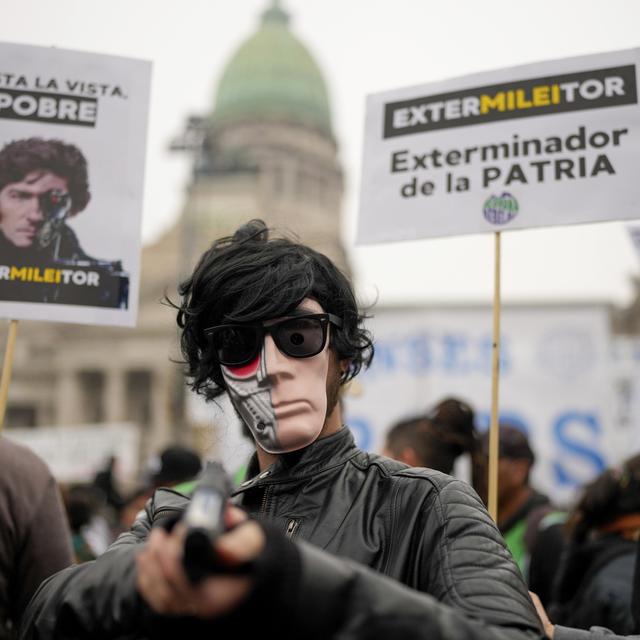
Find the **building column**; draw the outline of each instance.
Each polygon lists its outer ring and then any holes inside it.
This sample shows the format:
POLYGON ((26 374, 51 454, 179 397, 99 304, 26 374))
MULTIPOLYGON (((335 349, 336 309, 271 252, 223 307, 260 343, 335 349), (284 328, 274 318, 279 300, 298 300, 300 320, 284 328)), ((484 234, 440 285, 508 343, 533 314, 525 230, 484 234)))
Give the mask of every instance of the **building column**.
POLYGON ((126 402, 124 372, 120 369, 110 369, 105 371, 106 377, 104 402, 105 412, 105 421, 111 423, 123 422, 125 419, 125 406, 126 402))
POLYGON ((170 421, 170 405, 171 401, 170 388, 170 377, 166 368, 152 369, 151 392, 151 418, 148 430, 146 431, 142 447, 145 458, 151 454, 159 451, 169 444, 173 439, 170 421))
POLYGON ((59 425, 73 425, 83 422, 81 407, 82 398, 81 400, 77 372, 73 370, 63 370, 58 378, 56 398, 55 401, 55 422, 59 425))

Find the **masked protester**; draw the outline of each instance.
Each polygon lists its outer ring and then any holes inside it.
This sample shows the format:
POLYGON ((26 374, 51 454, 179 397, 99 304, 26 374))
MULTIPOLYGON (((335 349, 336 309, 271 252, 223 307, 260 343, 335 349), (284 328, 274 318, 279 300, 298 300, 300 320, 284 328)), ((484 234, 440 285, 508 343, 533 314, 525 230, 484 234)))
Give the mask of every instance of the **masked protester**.
MULTIPOLYGON (((517 568, 480 500, 467 484, 431 470, 417 469, 358 449, 348 428, 343 424, 338 399, 340 387, 370 363, 373 349, 349 281, 323 254, 286 238, 271 237, 263 221, 252 221, 230 237, 216 241, 200 260, 190 278, 181 285, 178 315, 182 347, 191 388, 211 401, 226 393, 255 440, 256 448, 246 479, 235 492, 235 502, 263 525, 267 541, 253 551, 223 552, 223 561, 257 559, 256 567, 267 565, 271 571, 241 576, 213 576, 194 587, 188 584, 181 562, 185 530, 179 523, 169 534, 159 526, 179 517, 189 504, 189 494, 159 488, 131 530, 90 567, 71 570, 48 581, 32 602, 22 637, 55 637, 65 630, 71 637, 128 635, 133 637, 179 629, 191 637, 212 637, 217 624, 230 624, 229 609, 234 611, 232 628, 240 635, 254 624, 264 635, 276 637, 330 637, 341 629, 349 637, 374 637, 370 623, 376 606, 389 618, 376 631, 411 637, 406 626, 414 626, 414 637, 440 638, 455 632, 453 620, 467 620, 467 637, 529 639, 541 636, 540 624, 517 568)), ((238 531, 254 531, 258 525, 253 521, 238 531)))

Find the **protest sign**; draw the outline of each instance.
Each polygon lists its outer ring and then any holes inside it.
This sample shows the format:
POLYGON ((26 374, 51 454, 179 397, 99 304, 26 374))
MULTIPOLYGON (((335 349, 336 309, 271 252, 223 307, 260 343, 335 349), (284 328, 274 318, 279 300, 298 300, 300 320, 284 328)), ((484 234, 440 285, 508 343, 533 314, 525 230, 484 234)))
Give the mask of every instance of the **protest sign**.
POLYGON ((357 239, 360 244, 619 219, 637 218, 640 202, 640 182, 636 177, 640 154, 640 111, 637 94, 640 49, 557 60, 487 72, 421 86, 390 91, 368 96, 359 219, 357 239))
POLYGON ((143 180, 151 63, 111 56, 13 44, 0 44, 0 219, 0 317, 132 326, 136 320, 140 265, 140 241, 143 180))

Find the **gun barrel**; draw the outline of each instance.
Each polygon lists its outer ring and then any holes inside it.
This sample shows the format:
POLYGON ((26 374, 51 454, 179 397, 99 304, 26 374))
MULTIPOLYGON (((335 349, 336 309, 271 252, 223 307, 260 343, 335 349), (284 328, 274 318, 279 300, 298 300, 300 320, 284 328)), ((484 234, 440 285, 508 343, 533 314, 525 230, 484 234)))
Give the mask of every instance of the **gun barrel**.
POLYGON ((190 580, 195 583, 207 575, 222 570, 213 546, 218 536, 225 532, 224 514, 227 501, 231 492, 231 484, 222 466, 216 462, 208 463, 201 479, 194 493, 189 506, 185 514, 185 522, 187 529, 183 559, 183 565, 190 580))

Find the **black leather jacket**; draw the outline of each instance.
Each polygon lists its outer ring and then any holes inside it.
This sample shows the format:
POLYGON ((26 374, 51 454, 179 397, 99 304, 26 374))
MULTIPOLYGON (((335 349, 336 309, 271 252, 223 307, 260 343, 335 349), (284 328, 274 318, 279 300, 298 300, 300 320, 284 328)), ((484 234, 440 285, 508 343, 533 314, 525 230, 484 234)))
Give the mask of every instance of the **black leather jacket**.
MULTIPOLYGON (((358 449, 346 428, 300 451, 281 456, 270 468, 242 484, 235 497, 251 514, 264 516, 293 539, 302 539, 335 555, 356 561, 452 607, 459 618, 477 620, 477 638, 495 637, 517 639, 542 637, 540 626, 522 578, 499 533, 474 491, 465 483, 435 471, 409 468, 402 464, 358 449)), ((145 539, 151 526, 181 513, 189 498, 171 490, 158 490, 130 532, 121 536, 105 555, 95 562, 62 572, 44 584, 31 602, 22 631, 23 638, 66 637, 54 631, 56 623, 68 617, 75 622, 75 637, 88 637, 99 630, 99 637, 117 637, 134 631, 139 608, 131 549, 145 539)), ((309 593, 309 618, 318 617, 316 605, 322 597, 335 604, 348 597, 350 616, 387 601, 388 584, 396 584, 365 569, 364 583, 373 587, 364 590, 368 603, 344 586, 354 580, 353 570, 362 579, 357 565, 348 564, 352 573, 332 558, 304 544, 297 545, 309 569, 303 573, 300 594, 309 593)), ((403 598, 392 597, 395 614, 402 616, 403 598)), ((415 614, 416 600, 407 597, 407 615, 415 614)), ((465 637, 473 637, 473 626, 466 623, 465 637)))
POLYGON ((537 628, 537 619, 521 576, 497 529, 480 500, 468 484, 432 470, 410 468, 401 463, 357 449, 350 430, 344 430, 318 441, 306 449, 279 457, 272 467, 241 485, 237 493, 240 502, 251 514, 264 514, 290 536, 299 537, 333 554, 355 560, 418 590, 493 624, 511 624, 537 628))
POLYGON ((556 584, 556 599, 551 608, 554 621, 566 626, 587 629, 593 626, 605 627, 620 635, 637 632, 632 603, 632 594, 634 578, 634 570, 638 555, 638 542, 625 539, 615 534, 609 534, 593 540, 569 545, 556 584))

